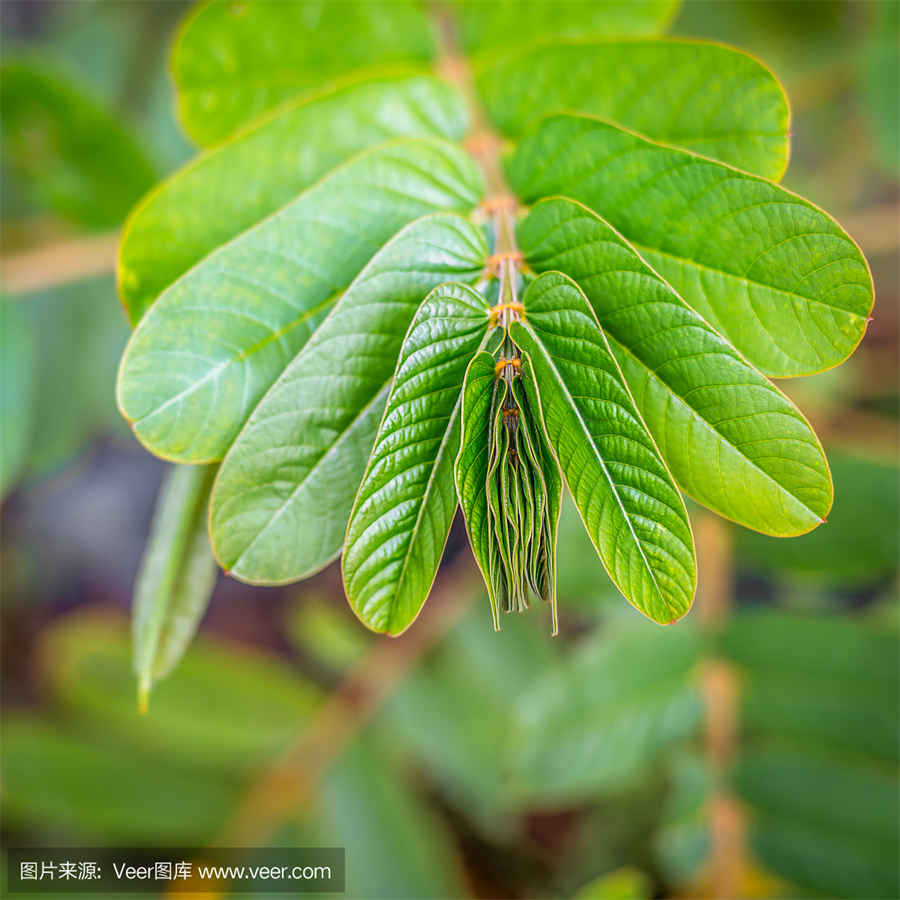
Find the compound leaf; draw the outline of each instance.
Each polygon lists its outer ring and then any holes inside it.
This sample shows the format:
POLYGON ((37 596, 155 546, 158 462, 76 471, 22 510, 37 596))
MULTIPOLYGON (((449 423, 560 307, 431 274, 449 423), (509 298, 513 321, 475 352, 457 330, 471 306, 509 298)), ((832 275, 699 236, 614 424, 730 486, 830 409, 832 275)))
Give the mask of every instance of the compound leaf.
POLYGON ((208 145, 221 140, 243 124, 276 105, 312 90, 354 68, 403 62, 427 62, 434 54, 433 37, 423 7, 414 0, 394 0, 388 14, 380 3, 336 3, 325 0, 306 0, 302 2, 272 2, 268 0, 214 0, 201 6, 183 25, 173 48, 172 69, 178 92, 179 113, 190 136, 200 144, 208 145))
POLYGON ((585 294, 606 333, 640 411, 677 482, 689 495, 721 514, 758 531, 781 536, 806 532, 820 524, 831 506, 832 490, 828 466, 820 444, 805 418, 781 392, 750 365, 652 270, 616 231, 585 206, 564 198, 551 198, 537 203, 518 228, 519 241, 529 265, 538 271, 559 270, 573 278, 585 294))
POLYGON ((130 319, 135 324, 160 292, 206 255, 280 208, 341 162, 368 147, 393 138, 430 136, 460 139, 466 130, 466 113, 460 96, 448 85, 429 76, 385 76, 357 82, 285 106, 225 144, 200 156, 160 185, 139 204, 128 221, 119 253, 119 288, 130 319))
POLYGON ((738 50, 706 42, 678 40, 566 41, 530 48, 480 68, 476 84, 492 119, 507 136, 519 138, 534 121, 551 112, 578 112, 610 119, 656 140, 682 146, 776 180, 784 173, 788 158, 789 109, 783 89, 770 71, 754 58, 738 50))
POLYGON ((447 214, 424 217, 399 233, 368 266, 254 412, 223 463, 212 497, 210 523, 214 548, 222 565, 240 579, 261 583, 286 582, 313 573, 339 554, 346 525, 373 443, 404 336, 419 305, 433 288, 446 281, 474 282, 484 270, 488 250, 481 229, 461 217, 447 214))
POLYGON ((446 284, 435 289, 420 306, 403 343, 388 402, 348 525, 343 558, 344 585, 349 602, 362 621, 373 630, 396 635, 406 629, 417 616, 431 588, 457 504, 452 468, 460 445, 461 387, 468 363, 484 341, 488 326, 488 306, 482 295, 461 284, 446 284))
POLYGON ((166 676, 177 664, 193 637, 209 602, 215 581, 216 564, 210 547, 206 524, 206 508, 216 470, 215 466, 179 466, 170 469, 161 488, 153 523, 134 589, 133 631, 135 668, 138 673, 140 701, 145 708, 150 690, 155 681, 166 676))
POLYGON ((533 369, 545 430, 573 498, 597 551, 615 584, 636 608, 658 623, 669 623, 681 617, 689 609, 695 588, 696 570, 691 531, 683 501, 633 403, 615 359, 587 301, 575 283, 560 273, 548 272, 534 280, 524 295, 526 321, 511 323, 510 335, 528 357, 522 370, 533 369))
POLYGON ((207 257, 163 293, 134 331, 122 361, 118 386, 119 406, 140 441, 155 454, 181 462, 211 462, 221 459, 259 399, 312 334, 342 291, 379 248, 404 225, 429 212, 444 209, 469 210, 480 196, 480 177, 473 161, 455 146, 438 139, 404 139, 370 150, 347 162, 280 211, 207 257))
POLYGON ((836 365, 851 353, 863 336, 873 300, 872 276, 858 247, 833 219, 810 203, 768 181, 692 153, 647 141, 638 135, 590 117, 562 115, 549 118, 519 145, 507 168, 512 183, 527 203, 552 194, 563 194, 586 204, 611 223, 672 286, 684 299, 761 371, 776 376, 803 375, 836 365))

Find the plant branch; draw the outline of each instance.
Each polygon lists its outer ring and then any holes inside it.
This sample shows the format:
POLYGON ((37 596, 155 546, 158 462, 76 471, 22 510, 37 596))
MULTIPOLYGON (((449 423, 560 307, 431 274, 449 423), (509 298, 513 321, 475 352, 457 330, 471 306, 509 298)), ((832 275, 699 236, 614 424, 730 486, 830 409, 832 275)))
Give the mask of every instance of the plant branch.
POLYGON ((120 236, 117 231, 54 243, 40 248, 2 257, 1 261, 3 289, 8 292, 25 292, 53 287, 93 275, 98 275, 114 270, 120 236))

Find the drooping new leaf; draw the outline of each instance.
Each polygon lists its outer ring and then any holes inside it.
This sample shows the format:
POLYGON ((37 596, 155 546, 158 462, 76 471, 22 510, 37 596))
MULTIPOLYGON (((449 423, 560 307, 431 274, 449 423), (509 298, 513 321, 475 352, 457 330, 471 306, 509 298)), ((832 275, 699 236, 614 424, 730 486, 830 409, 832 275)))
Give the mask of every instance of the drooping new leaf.
POLYGON ((243 580, 264 583, 293 581, 322 567, 340 552, 348 518, 373 444, 403 339, 417 308, 432 289, 446 281, 474 282, 483 272, 488 251, 482 231, 466 219, 450 214, 422 218, 401 231, 371 262, 255 410, 224 461, 212 496, 210 525, 214 549, 224 567, 243 580))
POLYGON ((194 636, 208 604, 215 581, 216 564, 210 547, 206 524, 206 509, 216 470, 214 466, 179 466, 171 468, 161 488, 151 532, 134 588, 133 631, 135 668, 138 675, 141 706, 145 706, 153 683, 167 675, 176 665, 194 636))
POLYGON ((207 257, 163 293, 136 328, 122 361, 118 385, 118 403, 140 441, 157 455, 183 462, 209 462, 221 459, 257 402, 302 347, 344 289, 379 248, 404 225, 425 214, 441 209, 468 210, 477 203, 482 185, 474 162, 455 146, 437 139, 406 139, 372 149, 347 162, 280 211, 207 257))
POLYGON ((630 603, 655 621, 667 624, 681 617, 690 607, 697 578, 691 531, 683 502, 633 402, 604 335, 580 289, 563 274, 550 272, 536 278, 524 295, 526 322, 512 322, 509 334, 528 357, 523 369, 533 371, 547 436, 582 519, 609 574, 630 603))
POLYGON ((873 300, 872 278, 859 248, 832 218, 805 200, 768 181, 698 155, 645 140, 638 135, 591 117, 562 115, 549 118, 520 144, 507 166, 511 182, 526 203, 558 193, 584 203, 611 223, 674 288, 677 292, 753 364, 766 374, 781 376, 808 374, 840 363, 861 341, 873 300))
POLYGON ((414 0, 393 0, 388 9, 377 3, 336 3, 329 0, 305 0, 301 2, 272 2, 268 0, 214 0, 201 6, 182 26, 173 50, 172 71, 178 90, 180 116, 190 135, 200 144, 210 145, 234 132, 238 127, 280 103, 302 95, 353 69, 405 62, 424 64, 434 55, 434 40, 423 6, 414 0))
POLYGON ((518 228, 518 239, 529 265, 537 271, 560 270, 575 280, 590 302, 608 338, 642 415, 676 481, 689 495, 721 514, 758 531, 778 535, 801 534, 819 525, 831 507, 832 491, 828 467, 821 445, 804 417, 780 391, 750 365, 652 270, 616 231, 585 206, 564 198, 551 198, 537 203, 518 228))
POLYGON ((435 289, 419 307, 402 345, 391 392, 351 514, 344 546, 343 575, 347 598, 359 618, 371 629, 395 635, 406 629, 417 616, 431 588, 457 504, 452 468, 460 445, 461 387, 468 363, 485 340, 489 322, 488 305, 481 295, 465 285, 448 283, 435 289))
POLYGON ((352 83, 285 106, 223 145, 200 156, 156 188, 132 213, 123 236, 119 258, 119 289, 130 319, 135 324, 159 293, 203 257, 283 206, 337 165, 366 148, 393 138, 428 136, 460 139, 466 130, 466 115, 461 97, 448 85, 430 76, 385 76, 352 83))
POLYGON ((635 130, 652 139, 687 148, 776 180, 784 173, 788 158, 789 109, 783 89, 771 72, 756 59, 740 51, 712 43, 686 40, 554 41, 484 64, 477 73, 477 85, 491 119, 505 135, 518 139, 539 117, 556 112, 583 113, 603 117, 635 130))

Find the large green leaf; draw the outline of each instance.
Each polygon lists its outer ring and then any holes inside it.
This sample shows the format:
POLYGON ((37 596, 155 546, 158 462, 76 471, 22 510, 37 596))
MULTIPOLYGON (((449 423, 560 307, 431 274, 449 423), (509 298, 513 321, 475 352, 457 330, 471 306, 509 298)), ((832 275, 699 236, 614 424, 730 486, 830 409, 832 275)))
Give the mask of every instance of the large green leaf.
POLYGON ((678 484, 695 499, 737 522, 765 533, 778 535, 803 533, 819 525, 831 506, 832 492, 827 464, 820 443, 802 415, 780 391, 750 365, 655 273, 614 229, 583 205, 563 198, 551 198, 537 203, 518 228, 518 239, 529 264, 538 271, 559 270, 573 278, 586 295, 608 337, 640 411, 678 484))
POLYGON ((201 6, 182 26, 173 50, 172 69, 178 90, 180 116, 190 135, 200 144, 211 144, 229 135, 241 124, 284 101, 319 87, 350 69, 406 61, 426 62, 434 53, 433 36, 422 6, 414 0, 394 0, 388 5, 366 2, 335 3, 324 0, 290 2, 213 0, 201 6))
POLYGON ((131 321, 135 324, 158 294, 207 254, 284 205, 325 173, 357 152, 391 138, 425 136, 461 139, 467 124, 462 100, 450 86, 427 76, 383 77, 350 84, 286 106, 225 144, 200 156, 149 194, 131 215, 123 237, 119 260, 119 288, 131 321))
POLYGON ((468 363, 486 339, 490 313, 485 298, 467 286, 451 283, 435 288, 419 308, 404 339, 385 412, 351 514, 344 545, 343 576, 347 598, 360 619, 373 630, 397 635, 407 628, 417 616, 431 588, 457 505, 452 467, 460 445, 461 387, 468 363))
POLYGON ((133 613, 134 654, 141 704, 146 707, 149 691, 155 681, 166 676, 177 664, 194 635, 208 604, 215 582, 217 568, 210 548, 206 524, 206 508, 217 467, 177 466, 170 469, 161 488, 151 532, 134 588, 133 613))
POLYGON ((453 0, 452 7, 457 19, 461 43, 469 51, 501 50, 518 43, 531 42, 551 34, 560 37, 596 36, 601 37, 653 34, 665 28, 677 11, 680 0, 605 0, 601 3, 571 2, 567 0, 494 0, 485 3, 480 0, 453 0))
POLYGON ((446 281, 474 282, 484 270, 487 249, 481 229, 456 215, 437 215, 412 223, 376 256, 253 413, 222 465, 212 496, 210 522, 213 545, 220 562, 237 577, 253 582, 274 583, 295 580, 320 568, 339 554, 353 501, 371 451, 403 339, 417 308, 431 289, 446 281))
POLYGON ((94 227, 118 226, 132 205, 153 183, 155 174, 152 166, 132 135, 110 110, 96 103, 73 84, 70 78, 44 69, 35 61, 8 61, 0 71, 0 104, 3 110, 3 163, 24 182, 40 204, 76 223, 94 227))
POLYGON ((768 181, 698 155, 651 142, 634 133, 590 117, 561 115, 546 119, 538 129, 522 141, 508 165, 509 180, 527 203, 552 194, 564 194, 587 205, 610 222, 673 287, 753 364, 767 374, 782 376, 807 374, 838 364, 851 353, 863 336, 874 298, 870 273, 858 247, 833 219, 810 203, 768 181))
POLYGON ((634 40, 626 41, 564 41, 531 48, 480 67, 476 81, 490 118, 510 137, 520 137, 537 118, 552 112, 575 112, 600 116, 637 130, 651 139, 682 146, 776 180, 782 176, 788 161, 789 110, 784 92, 772 73, 756 59, 740 51, 712 43, 678 40, 634 40))
POLYGON ((594 544, 613 581, 634 606, 655 621, 665 624, 679 619, 690 607, 695 587, 696 570, 691 532, 683 501, 637 411, 603 333, 577 285, 561 273, 543 273, 529 286, 524 298, 526 321, 511 324, 510 335, 528 357, 523 371, 533 367, 545 429, 568 486, 594 544))
POLYGON ((183 462, 210 462, 221 459, 259 399, 314 331, 336 299, 379 247, 403 226, 426 213, 443 209, 469 210, 479 199, 480 181, 474 162, 455 146, 436 139, 404 139, 370 150, 347 162, 280 211, 207 257, 165 291, 136 328, 122 361, 118 386, 119 407, 132 424, 137 437, 155 454, 183 462))
POLYGON ((485 350, 472 357, 464 376, 461 415, 461 440, 454 468, 454 478, 460 505, 463 512, 470 546, 487 586, 495 628, 499 628, 498 610, 499 606, 493 579, 496 545, 488 504, 487 487, 492 434, 492 420, 500 415, 495 395, 500 390, 505 390, 505 383, 497 380, 494 356, 485 350))

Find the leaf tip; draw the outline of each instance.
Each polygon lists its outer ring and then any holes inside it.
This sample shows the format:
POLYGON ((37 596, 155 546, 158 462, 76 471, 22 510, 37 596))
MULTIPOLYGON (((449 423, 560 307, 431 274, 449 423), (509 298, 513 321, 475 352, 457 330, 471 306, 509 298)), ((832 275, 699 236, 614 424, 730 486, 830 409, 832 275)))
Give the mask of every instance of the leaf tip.
POLYGON ((147 714, 149 706, 150 684, 149 678, 142 677, 138 689, 138 708, 139 714, 143 716, 147 714))

